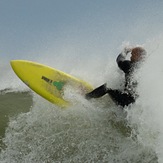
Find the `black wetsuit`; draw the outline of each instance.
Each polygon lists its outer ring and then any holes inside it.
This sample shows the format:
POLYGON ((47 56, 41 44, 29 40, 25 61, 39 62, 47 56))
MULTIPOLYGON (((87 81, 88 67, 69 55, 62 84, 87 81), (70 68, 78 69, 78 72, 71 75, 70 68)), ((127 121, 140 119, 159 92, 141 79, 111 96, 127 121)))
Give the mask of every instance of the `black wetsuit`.
POLYGON ((136 90, 137 82, 133 80, 133 76, 134 70, 138 67, 138 63, 134 63, 129 60, 125 60, 125 57, 123 53, 119 54, 116 61, 117 61, 118 66, 125 74, 125 86, 124 91, 116 90, 111 89, 107 88, 106 84, 103 85, 97 88, 91 92, 85 95, 87 99, 94 98, 98 98, 108 93, 113 101, 118 105, 124 106, 128 106, 130 104, 135 102, 136 97, 138 97, 137 93, 136 95, 136 90))

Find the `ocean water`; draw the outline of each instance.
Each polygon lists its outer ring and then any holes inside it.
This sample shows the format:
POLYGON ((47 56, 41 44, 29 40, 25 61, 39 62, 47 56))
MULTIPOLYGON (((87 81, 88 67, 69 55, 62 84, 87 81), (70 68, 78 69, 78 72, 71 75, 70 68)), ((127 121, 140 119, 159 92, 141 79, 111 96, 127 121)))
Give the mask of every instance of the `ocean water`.
MULTIPOLYGON (((88 101, 82 97, 74 94, 70 89, 66 96, 72 97, 79 102, 67 109, 62 109, 50 103, 27 88, 17 77, 13 72, 8 61, 1 66, 1 71, 0 88, 0 139, 0 163, 51 163, 55 162, 72 163, 94 162, 101 163, 137 163, 141 162, 146 163, 163 163, 163 122, 162 118, 163 110, 163 105, 162 101, 163 95, 163 89, 162 85, 163 81, 162 72, 163 74, 162 57, 162 47, 160 46, 161 38, 155 40, 149 41, 144 45, 148 52, 148 56, 141 69, 136 75, 136 77, 139 83, 138 90, 140 96, 135 104, 125 108, 123 110, 114 104, 107 95, 100 99, 88 101)), ((70 56, 69 60, 77 60, 72 66, 66 59, 55 64, 55 60, 42 60, 45 58, 41 58, 37 61, 51 66, 55 65, 55 67, 68 73, 81 78, 91 83, 95 87, 107 81, 109 87, 114 88, 120 88, 124 79, 121 71, 119 71, 115 62, 115 58, 111 57, 106 60, 106 58, 96 57, 94 61, 91 57, 78 59, 70 56)))

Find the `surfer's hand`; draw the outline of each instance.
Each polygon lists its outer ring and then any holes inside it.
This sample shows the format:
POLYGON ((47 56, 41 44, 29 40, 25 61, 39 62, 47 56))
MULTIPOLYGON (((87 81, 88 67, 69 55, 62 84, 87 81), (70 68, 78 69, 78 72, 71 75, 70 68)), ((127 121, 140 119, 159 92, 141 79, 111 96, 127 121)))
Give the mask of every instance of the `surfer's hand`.
POLYGON ((127 54, 126 55, 133 50, 132 49, 131 47, 126 47, 123 49, 123 53, 127 54))

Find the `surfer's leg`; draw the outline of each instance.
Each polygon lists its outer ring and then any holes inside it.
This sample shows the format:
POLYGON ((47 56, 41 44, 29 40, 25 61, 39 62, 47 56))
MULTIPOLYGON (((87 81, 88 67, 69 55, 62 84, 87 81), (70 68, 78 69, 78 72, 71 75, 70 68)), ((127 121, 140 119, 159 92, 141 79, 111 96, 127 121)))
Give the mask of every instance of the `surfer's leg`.
POLYGON ((108 89, 107 93, 108 93, 113 101, 118 105, 120 105, 124 107, 124 106, 128 106, 130 104, 135 102, 135 98, 130 94, 128 93, 124 93, 119 90, 116 90, 108 89))
POLYGON ((92 92, 88 93, 85 95, 86 99, 97 98, 101 97, 106 94, 108 89, 107 90, 106 84, 104 84, 99 87, 93 90, 92 92))

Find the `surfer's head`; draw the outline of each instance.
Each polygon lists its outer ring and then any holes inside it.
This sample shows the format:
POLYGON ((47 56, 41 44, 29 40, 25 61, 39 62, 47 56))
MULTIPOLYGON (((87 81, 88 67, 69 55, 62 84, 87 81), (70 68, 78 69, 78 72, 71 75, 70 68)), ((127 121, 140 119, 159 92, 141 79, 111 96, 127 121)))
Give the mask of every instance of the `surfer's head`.
POLYGON ((131 54, 131 58, 130 58, 132 62, 137 62, 144 59, 146 54, 146 52, 144 48, 140 47, 136 47, 132 49, 131 54))

